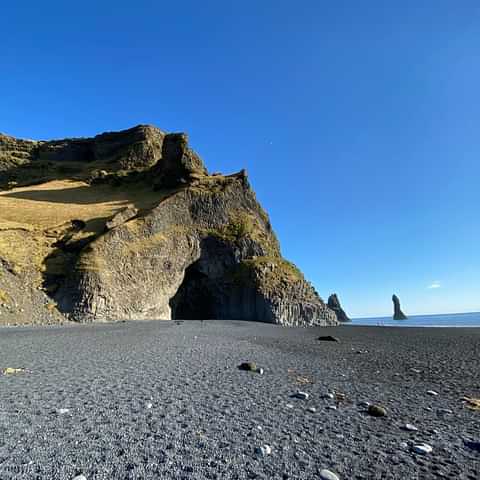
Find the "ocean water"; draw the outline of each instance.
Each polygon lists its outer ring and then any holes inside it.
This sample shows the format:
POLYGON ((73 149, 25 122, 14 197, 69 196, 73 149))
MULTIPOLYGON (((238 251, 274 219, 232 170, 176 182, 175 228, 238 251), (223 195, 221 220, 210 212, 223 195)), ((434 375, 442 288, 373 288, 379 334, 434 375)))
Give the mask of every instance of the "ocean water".
POLYGON ((473 313, 445 314, 431 315, 421 315, 409 316, 407 320, 395 320, 391 317, 361 318, 352 319, 351 325, 389 326, 412 327, 480 327, 480 312, 475 312, 473 313))

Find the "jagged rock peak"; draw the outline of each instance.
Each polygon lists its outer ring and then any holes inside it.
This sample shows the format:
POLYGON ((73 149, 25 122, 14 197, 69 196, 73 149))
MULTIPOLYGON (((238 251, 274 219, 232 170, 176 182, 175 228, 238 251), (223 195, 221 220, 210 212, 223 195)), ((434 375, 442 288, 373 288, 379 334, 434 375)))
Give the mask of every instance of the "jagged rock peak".
POLYGON ((398 320, 402 320, 407 319, 407 317, 402 311, 400 305, 400 301, 398 297, 394 294, 393 293, 392 300, 394 308, 393 319, 398 320))
POLYGON ((188 136, 184 133, 167 133, 153 126, 147 125, 139 125, 127 130, 103 133, 90 138, 71 138, 59 140, 43 141, 22 140, 4 135, 0 137, 0 189, 14 186, 27 185, 41 177, 46 180, 73 177, 90 181, 103 182, 126 177, 143 172, 148 172, 151 181, 160 188, 188 181, 191 175, 206 175, 207 171, 201 159, 188 147, 188 136))
POLYGON ((348 322, 351 320, 350 319, 342 308, 340 302, 336 293, 334 293, 329 296, 327 304, 330 309, 334 311, 336 315, 339 322, 348 322))

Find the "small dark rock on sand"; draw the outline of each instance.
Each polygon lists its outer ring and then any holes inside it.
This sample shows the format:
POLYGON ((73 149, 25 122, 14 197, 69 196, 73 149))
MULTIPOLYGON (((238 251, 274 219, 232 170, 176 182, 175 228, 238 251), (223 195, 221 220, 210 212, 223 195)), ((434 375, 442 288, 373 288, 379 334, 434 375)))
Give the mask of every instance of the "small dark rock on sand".
POLYGON ((257 366, 255 362, 242 362, 238 367, 239 370, 246 371, 257 372, 257 366))
POLYGON ((385 408, 379 405, 377 405, 373 404, 375 405, 370 405, 368 408, 368 412, 371 416, 378 417, 382 417, 387 415, 387 412, 385 408))
POLYGON ((321 336, 317 338, 319 339, 317 340, 322 341, 339 342, 339 339, 336 337, 328 335, 329 336, 321 336))

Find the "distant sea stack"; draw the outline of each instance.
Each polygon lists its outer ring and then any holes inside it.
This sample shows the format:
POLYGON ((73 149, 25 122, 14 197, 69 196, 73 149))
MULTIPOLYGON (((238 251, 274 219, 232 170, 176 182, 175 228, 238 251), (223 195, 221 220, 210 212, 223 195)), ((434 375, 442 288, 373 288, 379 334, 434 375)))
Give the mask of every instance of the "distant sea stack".
POLYGON ((337 294, 334 293, 329 296, 327 305, 330 309, 334 311, 336 315, 339 322, 348 322, 351 320, 350 319, 342 308, 339 300, 337 294))
POLYGON ((394 294, 392 297, 392 301, 394 306, 394 310, 393 319, 396 320, 403 320, 407 319, 407 316, 401 310, 399 298, 394 294))

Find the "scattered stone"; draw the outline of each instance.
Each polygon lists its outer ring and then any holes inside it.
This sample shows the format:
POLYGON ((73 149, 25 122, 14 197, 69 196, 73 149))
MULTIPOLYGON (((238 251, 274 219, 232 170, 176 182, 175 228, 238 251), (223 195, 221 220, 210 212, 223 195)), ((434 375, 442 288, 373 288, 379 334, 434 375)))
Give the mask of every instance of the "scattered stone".
POLYGON ((336 410, 337 410, 337 406, 333 405, 329 405, 331 406, 327 406, 327 409, 336 410))
POLYGON ((437 392, 433 390, 428 390, 426 393, 429 395, 433 396, 437 396, 439 395, 438 392, 437 392))
POLYGON ((327 393, 323 395, 323 398, 326 399, 332 399, 332 401, 335 397, 333 393, 327 393))
POLYGON ((362 408, 368 409, 370 406, 371 405, 370 402, 366 401, 360 401, 358 404, 359 407, 362 408))
POLYGON ((438 413, 443 414, 453 414, 453 411, 450 409, 442 408, 444 409, 440 409, 439 408, 438 413))
POLYGON ((400 447, 404 449, 408 448, 408 443, 406 442, 401 442, 400 445, 400 447))
POLYGON ((418 431, 418 428, 416 427, 412 424, 406 423, 408 424, 405 424, 403 428, 408 431, 418 431))
POLYGON ((287 405, 286 403, 286 408, 293 409, 294 407, 294 405, 289 403, 287 405))
POLYGON ((412 449, 415 453, 422 454, 428 454, 432 452, 434 450, 433 449, 430 445, 423 443, 419 444, 413 445, 412 449))
POLYGON ((148 409, 150 409, 154 406, 153 405, 151 402, 147 402, 145 406, 147 410, 148 409))
POLYGON ((357 350, 356 353, 359 354, 367 354, 368 352, 368 350, 357 350))
POLYGON ((308 411, 312 413, 316 413, 316 411, 317 411, 315 407, 312 407, 308 408, 308 411))
POLYGON ((61 408, 57 410, 57 413, 61 415, 64 414, 69 413, 70 409, 66 408, 61 408))
POLYGON ((421 373, 421 370, 414 368, 412 368, 409 370, 415 373, 421 373))
POLYGON ((75 480, 87 480, 85 476, 82 474, 77 476, 76 476, 72 479, 75 480))
POLYGON ((368 407, 368 412, 371 416, 378 417, 382 417, 387 415, 387 412, 385 408, 379 405, 377 405, 373 404, 368 407))
POLYGON ((480 441, 471 441, 465 440, 464 443, 467 447, 474 450, 478 452, 480 452, 480 441))
POLYGON ((255 448, 255 453, 257 456, 264 457, 271 454, 272 453, 272 449, 269 445, 265 444, 265 445, 258 447, 255 448))
POLYGON ((3 375, 11 375, 25 372, 25 370, 24 368, 20 368, 6 367, 5 369, 4 367, 1 371, 3 375))
POLYGON ((257 373, 259 373, 261 375, 265 374, 264 373, 264 369, 260 367, 260 368, 257 369, 257 373))
POLYGON ((322 469, 319 475, 321 480, 339 480, 339 477, 334 473, 329 470, 325 469, 322 469))
POLYGON ((243 371, 250 371, 255 372, 257 371, 257 367, 256 363, 252 362, 244 362, 240 364, 238 368, 243 371))
POLYGON ((339 339, 336 337, 328 335, 329 336, 321 336, 317 338, 319 339, 317 340, 322 341, 339 342, 339 339))
POLYGON ((306 392, 301 391, 297 391, 293 396, 296 398, 304 400, 308 400, 309 396, 310 395, 306 392))

